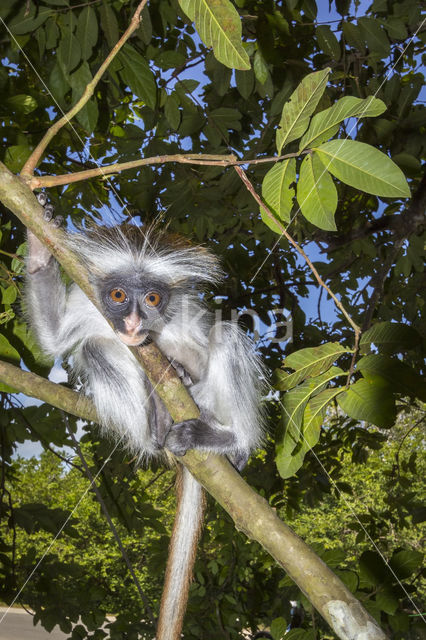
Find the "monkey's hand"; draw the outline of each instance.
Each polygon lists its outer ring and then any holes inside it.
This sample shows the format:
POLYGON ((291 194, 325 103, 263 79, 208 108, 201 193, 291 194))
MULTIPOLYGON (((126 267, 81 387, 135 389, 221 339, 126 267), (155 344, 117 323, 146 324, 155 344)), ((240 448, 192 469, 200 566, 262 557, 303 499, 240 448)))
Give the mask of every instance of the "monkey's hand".
MULTIPOLYGON (((27 271, 29 274, 33 274, 41 270, 46 268, 53 257, 44 244, 28 229, 27 235, 28 239, 28 248, 27 271)), ((43 216, 45 220, 51 222, 55 227, 59 227, 62 222, 62 216, 53 217, 54 207, 47 203, 47 197, 45 193, 41 193, 37 195, 37 199, 44 209, 43 216)))

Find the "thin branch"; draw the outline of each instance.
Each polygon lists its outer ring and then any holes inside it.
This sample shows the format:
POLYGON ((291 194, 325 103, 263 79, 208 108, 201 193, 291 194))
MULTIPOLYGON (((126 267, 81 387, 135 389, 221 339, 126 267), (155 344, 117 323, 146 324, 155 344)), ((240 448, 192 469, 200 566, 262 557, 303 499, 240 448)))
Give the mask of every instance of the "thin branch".
POLYGON ((126 170, 148 165, 163 164, 171 162, 177 163, 210 166, 224 166, 222 167, 270 163, 294 157, 298 157, 308 152, 307 150, 300 153, 292 153, 280 156, 276 156, 253 159, 248 159, 238 160, 236 156, 232 154, 226 155, 202 154, 181 154, 163 155, 131 161, 123 163, 117 163, 106 166, 102 166, 87 170, 58 176, 34 176, 27 180, 29 187, 33 189, 62 185, 90 179, 97 177, 104 177, 111 174, 119 173, 126 170))
POLYGON ((50 142, 59 130, 69 122, 85 105, 92 96, 95 88, 107 68, 123 46, 133 33, 139 27, 141 19, 141 13, 148 0, 142 0, 138 6, 130 22, 129 26, 119 40, 112 49, 92 79, 87 85, 81 97, 72 108, 50 127, 25 164, 21 172, 22 178, 27 178, 33 175, 34 170, 47 147, 50 142))
POLYGON ((290 235, 280 221, 275 218, 271 211, 256 192, 253 186, 242 168, 238 166, 234 166, 234 168, 246 187, 258 204, 265 212, 267 216, 280 230, 282 234, 305 260, 311 270, 319 285, 325 289, 330 297, 331 297, 350 325, 354 330, 356 339, 360 335, 361 331, 360 327, 353 321, 351 317, 342 304, 322 279, 312 262, 304 251, 294 239, 290 235))

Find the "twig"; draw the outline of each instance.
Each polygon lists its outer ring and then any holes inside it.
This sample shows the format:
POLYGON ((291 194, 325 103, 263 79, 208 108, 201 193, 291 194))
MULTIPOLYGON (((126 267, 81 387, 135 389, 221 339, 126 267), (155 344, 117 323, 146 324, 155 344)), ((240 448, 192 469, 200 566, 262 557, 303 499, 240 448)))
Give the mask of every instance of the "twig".
POLYGON ((21 172, 22 178, 28 178, 32 176, 35 168, 48 145, 58 131, 72 119, 84 106, 93 94, 96 86, 107 68, 128 39, 139 26, 141 19, 140 15, 148 0, 142 0, 139 4, 130 22, 129 26, 119 40, 114 46, 92 79, 87 85, 81 97, 73 107, 49 128, 25 164, 21 172))
MULTIPOLYGON (((131 161, 123 163, 117 163, 107 166, 103 166, 83 171, 57 176, 34 176, 27 180, 29 186, 32 189, 55 186, 72 183, 97 177, 103 177, 114 173, 118 173, 126 170, 148 165, 161 164, 171 162, 186 164, 202 165, 209 166, 224 166, 222 167, 256 164, 270 163, 293 157, 297 157, 301 155, 300 153, 291 153, 286 155, 244 160, 238 160, 234 154, 224 155, 202 154, 181 154, 163 155, 131 161)), ((302 154, 307 153, 306 149, 302 154)))
POLYGON ((361 335, 361 331, 359 331, 355 333, 355 340, 354 349, 349 370, 348 373, 346 383, 346 387, 349 387, 354 370, 356 361, 358 356, 360 339, 361 335))
POLYGON ((325 289, 330 297, 331 297, 350 325, 354 329, 355 335, 355 340, 359 339, 361 331, 360 327, 353 321, 351 317, 342 304, 326 284, 321 277, 311 261, 305 252, 286 230, 279 220, 275 217, 267 206, 256 192, 253 186, 244 171, 240 166, 234 166, 235 170, 260 207, 264 210, 268 218, 270 218, 280 230, 282 234, 305 260, 311 270, 319 285, 325 289))

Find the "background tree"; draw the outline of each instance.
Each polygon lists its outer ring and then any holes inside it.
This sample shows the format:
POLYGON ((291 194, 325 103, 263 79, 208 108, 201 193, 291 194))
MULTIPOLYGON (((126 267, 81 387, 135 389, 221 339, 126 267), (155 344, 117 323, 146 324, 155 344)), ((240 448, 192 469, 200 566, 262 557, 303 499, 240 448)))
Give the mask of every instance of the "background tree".
MULTIPOLYGON (((421 397, 422 352, 417 331, 422 325, 422 239, 425 191, 420 162, 424 148, 424 107, 417 99, 424 80, 420 72, 422 35, 419 10, 415 2, 376 2, 362 11, 348 2, 332 3, 329 15, 313 2, 235 2, 241 17, 244 44, 233 72, 216 58, 221 42, 208 42, 188 2, 152 2, 144 11, 142 25, 117 56, 72 126, 62 128, 54 137, 36 172, 42 176, 72 173, 126 160, 185 153, 225 155, 257 160, 281 153, 298 155, 294 165, 251 164, 244 170, 255 190, 262 194, 276 223, 257 204, 235 169, 186 163, 149 164, 110 178, 70 183, 70 178, 48 190, 55 207, 76 221, 90 218, 107 223, 127 219, 150 221, 162 210, 172 230, 209 243, 223 258, 228 277, 219 299, 224 314, 253 307, 264 322, 260 344, 270 369, 277 369, 287 353, 322 344, 321 350, 297 353, 285 362, 294 374, 280 370, 276 377, 278 390, 290 390, 271 410, 271 427, 277 446, 278 476, 271 446, 248 467, 246 479, 274 504, 286 503, 287 513, 300 510, 346 488, 341 475, 347 451, 358 464, 385 440, 400 408, 411 408, 416 395, 421 397), (285 137, 284 103, 292 96, 293 106, 304 98, 294 92, 303 78, 319 93, 318 114, 347 96, 382 99, 388 110, 368 114, 368 101, 348 108, 327 134, 366 142, 391 155, 407 174, 413 199, 406 201, 407 192, 379 194, 353 182, 335 166, 327 167, 336 179, 337 199, 327 177, 318 182, 318 161, 326 152, 302 153, 324 142, 285 137), (283 223, 308 253, 327 285, 364 333, 360 349, 373 352, 360 360, 353 330, 346 316, 328 304, 309 267, 276 232, 283 223), (293 343, 270 341, 268 310, 278 306, 293 317, 293 343), (321 429, 323 412, 336 397, 339 407, 328 427, 321 429), (322 186, 309 208, 309 174, 322 186), (344 391, 345 378, 357 365, 351 390, 344 391), (295 200, 291 184, 298 180, 295 200), (356 123, 353 116, 370 115, 356 123), (338 356, 340 369, 331 368, 338 356), (200 38, 188 17, 195 20, 200 38)), ((11 171, 19 171, 55 116, 75 102, 129 22, 133 6, 99 1, 85 5, 48 0, 38 3, 5 2, 0 14, 5 23, 0 81, 7 99, 0 106, 6 150, 3 159, 11 171)), ((281 617, 283 603, 277 593, 286 587, 270 559, 236 533, 224 515, 214 518, 212 545, 222 562, 206 576, 198 572, 187 624, 187 637, 209 637, 218 631, 234 638, 244 625, 254 629, 262 620, 281 617), (211 603, 201 619, 202 603, 211 603)), ((14 514, 14 474, 10 462, 16 443, 29 436, 46 446, 70 444, 64 421, 51 408, 21 409, 2 386, 5 432, 2 437, 4 510, 12 531, 23 526, 58 530, 63 522, 48 500, 14 514)), ((387 573, 378 559, 370 582, 349 582, 352 588, 368 593, 367 603, 378 620, 396 633, 415 629, 421 609, 413 594, 412 573, 391 555, 400 551, 411 565, 418 565, 417 552, 397 549, 376 539, 375 513, 356 523, 370 535, 394 573, 387 573)), ((45 375, 50 367, 40 359, 19 310, 24 230, 5 209, 2 218, 2 316, 1 356, 45 375)), ((129 485, 133 467, 118 456, 110 484, 103 476, 100 485, 112 514, 133 531, 144 524, 129 485)), ((5 598, 10 600, 16 589, 16 540, 12 534, 4 553, 5 598)), ((58 621, 57 592, 38 591, 32 603, 40 615, 52 597, 51 618, 42 620, 48 626, 58 621)), ((66 598, 61 622, 68 630, 83 602, 72 603, 75 593, 66 598)), ((95 470, 108 455, 108 445, 89 435, 95 470)), ((88 630, 98 627, 101 593, 87 606, 93 621, 83 620, 88 630)), ((126 614, 116 622, 117 633, 128 632, 140 615, 126 614)), ((40 564, 47 577, 59 574, 56 562, 40 564)), ((278 638, 285 625, 278 619, 273 630, 278 638)), ((304 109, 311 134, 316 125, 304 109)), ((390 511, 402 509, 398 496, 390 511)), ((158 514, 148 513, 151 526, 158 514)))

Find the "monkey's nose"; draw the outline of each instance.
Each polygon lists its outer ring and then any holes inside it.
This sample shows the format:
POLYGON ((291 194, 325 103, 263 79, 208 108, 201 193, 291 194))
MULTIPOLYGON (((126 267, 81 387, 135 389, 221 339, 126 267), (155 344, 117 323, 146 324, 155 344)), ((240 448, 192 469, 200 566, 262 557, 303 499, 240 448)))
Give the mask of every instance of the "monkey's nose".
POLYGON ((124 322, 125 328, 127 333, 131 334, 135 333, 141 329, 142 321, 139 315, 134 311, 124 318, 124 322))

